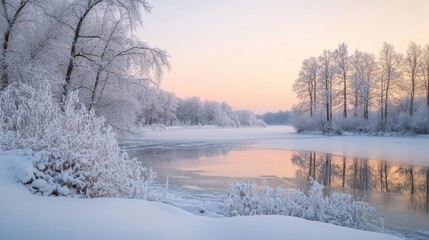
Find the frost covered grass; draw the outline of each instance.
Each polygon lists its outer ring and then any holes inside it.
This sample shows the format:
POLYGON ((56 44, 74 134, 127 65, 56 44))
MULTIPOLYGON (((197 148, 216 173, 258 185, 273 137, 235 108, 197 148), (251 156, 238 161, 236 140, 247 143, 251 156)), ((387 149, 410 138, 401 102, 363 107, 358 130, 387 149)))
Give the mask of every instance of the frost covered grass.
POLYGON ((312 185, 306 194, 300 190, 286 190, 280 187, 274 188, 269 187, 265 184, 262 190, 258 191, 254 190, 252 182, 248 180, 242 180, 231 183, 230 187, 224 207, 224 215, 229 216, 266 215, 283 215, 303 218, 314 221, 318 221, 346 227, 370 231, 383 232, 383 219, 375 219, 376 210, 364 201, 355 200, 352 195, 339 192, 333 192, 328 195, 323 194, 324 186, 313 180, 312 185))
POLYGON ((63 106, 56 102, 51 93, 49 85, 41 85, 35 88, 25 84, 13 84, 0 94, 0 148, 5 149, 29 149, 33 150, 32 166, 25 169, 18 179, 35 194, 65 196, 86 197, 90 198, 101 197, 151 198, 151 185, 157 175, 135 159, 130 159, 125 151, 120 149, 111 127, 105 122, 104 118, 96 116, 93 111, 89 111, 79 102, 77 92, 70 93, 63 106))

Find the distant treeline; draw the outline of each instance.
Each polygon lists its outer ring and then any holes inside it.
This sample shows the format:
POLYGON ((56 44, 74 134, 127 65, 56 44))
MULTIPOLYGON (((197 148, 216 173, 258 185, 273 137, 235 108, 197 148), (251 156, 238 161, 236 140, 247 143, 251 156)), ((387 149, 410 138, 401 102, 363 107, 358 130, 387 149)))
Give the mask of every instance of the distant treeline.
POLYGON ((280 110, 276 112, 268 112, 264 114, 259 115, 255 116, 259 119, 261 119, 268 125, 286 125, 289 123, 290 113, 289 111, 284 111, 280 110))
POLYGON ((429 45, 423 46, 411 41, 405 53, 397 52, 392 44, 384 43, 378 55, 357 50, 349 54, 347 44, 341 43, 336 50, 324 50, 320 56, 307 58, 303 61, 302 66, 293 88, 301 102, 293 107, 291 122, 296 129, 306 131, 316 131, 340 133, 346 131, 367 133, 380 132, 406 132, 421 134, 429 134, 429 45))

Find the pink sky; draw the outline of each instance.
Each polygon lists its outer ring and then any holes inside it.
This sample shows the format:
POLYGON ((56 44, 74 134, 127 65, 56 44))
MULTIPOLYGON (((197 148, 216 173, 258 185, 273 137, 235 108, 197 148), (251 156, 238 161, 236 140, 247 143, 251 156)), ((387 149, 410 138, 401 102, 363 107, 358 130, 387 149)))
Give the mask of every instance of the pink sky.
POLYGON ((423 45, 429 44, 429 20, 428 15, 429 1, 423 0, 295 0, 229 0, 204 1, 198 0, 152 0, 153 11, 144 17, 144 29, 138 33, 142 40, 153 46, 166 49, 171 57, 172 70, 166 74, 161 87, 166 90, 173 92, 179 97, 199 96, 203 99, 209 99, 229 102, 234 108, 250 109, 259 113, 291 108, 298 101, 292 90, 292 85, 298 74, 302 60, 311 56, 317 56, 325 49, 334 49, 341 42, 348 43, 350 53, 356 49, 377 53, 385 40, 394 45, 398 51, 404 51, 411 40, 423 45))

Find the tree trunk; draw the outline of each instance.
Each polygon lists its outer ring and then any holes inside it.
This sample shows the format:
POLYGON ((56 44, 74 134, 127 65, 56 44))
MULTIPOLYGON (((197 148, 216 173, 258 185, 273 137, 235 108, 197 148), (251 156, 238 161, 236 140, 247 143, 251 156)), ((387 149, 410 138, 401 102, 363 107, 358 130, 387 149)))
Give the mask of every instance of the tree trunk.
POLYGON ((8 68, 7 55, 9 43, 11 28, 13 26, 9 25, 4 35, 2 54, 1 68, 2 70, 1 83, 0 90, 4 90, 9 84, 8 68))
POLYGON ((308 87, 310 99, 310 117, 313 118, 313 99, 312 92, 313 94, 312 84, 313 83, 309 82, 308 87))
POLYGON ((384 130, 384 92, 382 89, 380 99, 380 117, 381 129, 384 130))
MULTIPOLYGON (((316 92, 317 88, 317 80, 316 76, 313 80, 313 102, 314 106, 313 109, 314 113, 316 113, 316 108, 317 102, 316 104, 317 98, 316 92)), ((428 105, 429 107, 429 103, 428 101, 428 105)), ((428 100, 429 102, 429 97, 428 100)))
POLYGON ((330 121, 330 115, 329 110, 330 112, 329 105, 329 93, 328 80, 329 82, 328 77, 325 81, 325 85, 326 97, 325 95, 326 101, 326 117, 328 124, 330 121))
POLYGON ((93 89, 92 90, 91 97, 91 101, 89 105, 89 110, 91 110, 92 109, 94 104, 95 104, 95 98, 97 89, 99 84, 101 72, 102 70, 101 65, 97 70, 96 76, 93 89))
POLYGON ((429 107, 429 65, 427 69, 427 73, 426 76, 427 74, 426 85, 426 101, 428 109, 429 107))
POLYGON ((346 157, 343 157, 343 161, 342 174, 342 186, 344 189, 345 185, 345 181, 346 165, 346 157))
POLYGON ((73 72, 74 68, 74 61, 76 57, 76 49, 80 35, 81 37, 80 32, 84 21, 86 17, 95 6, 101 2, 103 1, 101 0, 95 2, 91 5, 88 5, 88 7, 80 18, 74 30, 74 35, 70 50, 69 59, 65 78, 65 82, 63 88, 63 97, 62 102, 63 104, 68 95, 69 89, 68 89, 71 82, 71 76, 73 72))
POLYGON ((330 78, 329 83, 329 101, 330 101, 329 105, 330 109, 329 108, 330 120, 330 127, 333 119, 332 117, 333 115, 332 116, 333 109, 332 111, 333 103, 333 85, 332 80, 333 82, 332 78, 330 78))
POLYGON ((308 175, 311 179, 312 173, 312 164, 313 158, 312 160, 313 155, 311 151, 310 153, 309 166, 309 171, 308 175))
POLYGON ((389 88, 390 80, 388 80, 387 87, 386 86, 386 91, 384 106, 384 126, 387 126, 388 110, 388 100, 389 88))
POLYGON ((344 87, 343 92, 344 103, 342 104, 344 104, 343 115, 344 118, 347 118, 347 77, 345 72, 343 75, 343 83, 344 87))
POLYGON ((409 111, 410 116, 413 116, 414 101, 415 93, 415 73, 413 72, 411 77, 412 85, 410 97, 410 113, 409 111))
POLYGON ((358 113, 357 115, 358 105, 359 105, 358 102, 358 91, 357 88, 354 95, 355 95, 354 111, 354 112, 353 116, 356 117, 357 117, 358 113))
POLYGON ((65 101, 67 96, 68 96, 68 88, 70 84, 71 80, 71 76, 74 69, 74 62, 76 55, 76 46, 79 39, 81 27, 82 27, 83 21, 86 15, 85 13, 81 18, 80 18, 74 33, 74 37, 71 45, 68 64, 65 79, 65 83, 63 87, 63 102, 65 101))
POLYGON ((18 18, 21 14, 22 10, 26 7, 28 1, 26 0, 21 0, 20 4, 16 10, 12 18, 8 18, 7 9, 5 0, 1 1, 1 2, 4 12, 4 18, 5 16, 7 22, 7 26, 6 30, 4 34, 2 48, 3 46, 2 53, 1 66, 2 74, 1 78, 0 91, 4 90, 9 84, 8 64, 7 60, 7 56, 10 40, 10 36, 13 28, 18 18))

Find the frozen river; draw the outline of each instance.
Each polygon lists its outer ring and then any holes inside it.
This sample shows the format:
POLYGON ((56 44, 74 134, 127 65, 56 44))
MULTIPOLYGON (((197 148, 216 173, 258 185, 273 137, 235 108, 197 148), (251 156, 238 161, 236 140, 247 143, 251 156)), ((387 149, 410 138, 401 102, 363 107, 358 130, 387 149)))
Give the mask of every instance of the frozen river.
POLYGON ((429 206, 428 201, 429 157, 424 153, 429 145, 429 137, 376 137, 354 136, 323 136, 294 134, 289 127, 273 127, 263 129, 180 129, 148 132, 143 139, 130 139, 121 141, 131 156, 139 157, 146 166, 152 167, 158 174, 160 182, 168 180, 172 189, 185 192, 191 196, 216 196, 214 202, 222 199, 230 182, 236 179, 249 178, 258 184, 265 178, 270 185, 305 190, 308 186, 309 178, 313 178, 326 185, 328 190, 345 191, 372 204, 384 218, 387 231, 411 239, 429 239, 429 206))

